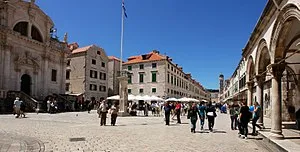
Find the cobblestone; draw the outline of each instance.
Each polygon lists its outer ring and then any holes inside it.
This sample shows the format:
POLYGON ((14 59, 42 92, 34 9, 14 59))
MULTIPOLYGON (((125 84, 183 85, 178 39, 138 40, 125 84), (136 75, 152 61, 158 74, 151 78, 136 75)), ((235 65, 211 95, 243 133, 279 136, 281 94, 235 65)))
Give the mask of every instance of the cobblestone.
MULTIPOLYGON (((113 152, 118 151, 122 152, 135 151, 139 152, 152 151, 204 151, 269 151, 258 145, 259 140, 254 139, 243 140, 238 138, 237 131, 232 131, 229 126, 230 122, 229 115, 219 114, 216 120, 216 125, 215 130, 212 134, 208 130, 200 131, 198 126, 196 134, 190 133, 189 122, 184 115, 182 119, 183 124, 176 124, 173 121, 170 126, 165 126, 162 117, 118 117, 116 126, 100 126, 98 118, 94 110, 92 113, 80 112, 53 114, 35 114, 33 113, 27 114, 28 118, 16 119, 11 115, 0 115, 0 136, 5 138, 0 138, 1 151, 7 151, 7 147, 9 146, 20 151, 32 151, 36 150, 50 152, 55 152, 68 151, 77 152, 108 151, 113 152), (79 139, 81 140, 74 140, 74 138, 79 139)), ((107 124, 110 124, 110 119, 108 119, 107 124)))

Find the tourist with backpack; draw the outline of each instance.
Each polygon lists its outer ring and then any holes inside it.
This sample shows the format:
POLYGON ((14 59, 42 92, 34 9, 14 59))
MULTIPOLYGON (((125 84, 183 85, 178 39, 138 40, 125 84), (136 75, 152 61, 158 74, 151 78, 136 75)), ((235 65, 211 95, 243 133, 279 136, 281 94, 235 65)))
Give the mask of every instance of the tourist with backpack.
POLYGON ((240 109, 239 119, 240 125, 240 134, 239 136, 244 139, 247 139, 248 131, 248 124, 251 118, 252 114, 249 110, 249 107, 244 103, 246 102, 242 102, 242 107, 240 109))

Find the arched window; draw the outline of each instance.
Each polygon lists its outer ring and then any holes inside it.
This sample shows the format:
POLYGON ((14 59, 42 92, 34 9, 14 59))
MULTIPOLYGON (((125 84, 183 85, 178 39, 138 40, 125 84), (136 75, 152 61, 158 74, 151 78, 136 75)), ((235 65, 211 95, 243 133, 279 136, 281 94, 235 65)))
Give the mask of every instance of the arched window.
POLYGON ((21 22, 17 23, 14 27, 13 30, 20 33, 20 34, 24 36, 28 36, 27 29, 28 31, 28 22, 21 22))
POLYGON ((32 26, 31 33, 31 35, 32 39, 36 40, 40 42, 43 42, 43 40, 39 30, 34 26, 32 26))

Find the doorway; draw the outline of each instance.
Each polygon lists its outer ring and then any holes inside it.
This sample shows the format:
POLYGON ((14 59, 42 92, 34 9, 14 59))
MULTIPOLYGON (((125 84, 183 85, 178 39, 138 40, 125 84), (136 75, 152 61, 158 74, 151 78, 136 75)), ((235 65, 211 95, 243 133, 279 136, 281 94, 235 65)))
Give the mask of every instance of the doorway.
POLYGON ((23 74, 21 78, 21 91, 27 94, 27 95, 31 95, 31 77, 27 74, 23 74))

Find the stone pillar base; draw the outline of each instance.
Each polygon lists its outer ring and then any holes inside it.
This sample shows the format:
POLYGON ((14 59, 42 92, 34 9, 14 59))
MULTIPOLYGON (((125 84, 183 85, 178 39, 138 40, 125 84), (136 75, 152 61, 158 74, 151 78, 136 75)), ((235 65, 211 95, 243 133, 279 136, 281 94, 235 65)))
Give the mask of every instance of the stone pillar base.
POLYGON ((118 114, 118 117, 126 117, 130 116, 129 113, 122 111, 121 110, 118 114))
POLYGON ((281 132, 271 131, 270 139, 271 137, 271 139, 282 140, 284 139, 284 137, 281 132))

